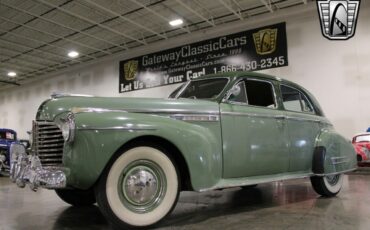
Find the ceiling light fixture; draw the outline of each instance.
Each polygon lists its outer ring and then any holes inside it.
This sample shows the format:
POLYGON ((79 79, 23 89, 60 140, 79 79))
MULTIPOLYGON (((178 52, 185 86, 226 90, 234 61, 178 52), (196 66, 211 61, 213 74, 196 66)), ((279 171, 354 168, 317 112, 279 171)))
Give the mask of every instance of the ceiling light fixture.
POLYGON ((171 21, 168 23, 172 26, 177 26, 183 24, 183 20, 181 19, 176 19, 171 21))
POLYGON ((79 53, 75 51, 70 51, 68 54, 69 57, 74 58, 79 56, 79 53))
POLYGON ((10 73, 9 71, 7 75, 10 77, 14 77, 18 74, 15 72, 11 71, 10 73))

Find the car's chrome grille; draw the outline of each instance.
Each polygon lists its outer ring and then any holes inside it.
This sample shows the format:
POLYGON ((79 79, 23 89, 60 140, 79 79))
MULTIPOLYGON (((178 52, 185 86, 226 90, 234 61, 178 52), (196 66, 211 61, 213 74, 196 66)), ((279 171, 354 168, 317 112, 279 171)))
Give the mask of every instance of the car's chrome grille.
POLYGON ((62 131, 52 122, 34 122, 33 129, 33 148, 34 152, 38 155, 43 166, 61 166, 62 164, 63 150, 64 140, 62 135, 62 131))

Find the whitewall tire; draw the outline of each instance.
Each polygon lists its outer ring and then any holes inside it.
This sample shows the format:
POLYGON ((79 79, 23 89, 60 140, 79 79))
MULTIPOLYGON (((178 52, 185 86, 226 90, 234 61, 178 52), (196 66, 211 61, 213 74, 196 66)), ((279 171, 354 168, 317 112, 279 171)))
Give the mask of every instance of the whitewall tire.
POLYGON ((339 193, 342 187, 344 174, 338 174, 336 175, 320 177, 317 176, 311 177, 311 183, 313 187, 314 190, 320 195, 326 197, 332 197, 339 193))
POLYGON ((174 161, 161 149, 147 146, 140 146, 129 149, 112 161, 100 180, 96 189, 96 196, 99 207, 106 218, 115 226, 120 228, 125 227, 133 228, 134 227, 147 227, 156 223, 162 219, 173 210, 178 198, 180 183, 178 173, 174 161))

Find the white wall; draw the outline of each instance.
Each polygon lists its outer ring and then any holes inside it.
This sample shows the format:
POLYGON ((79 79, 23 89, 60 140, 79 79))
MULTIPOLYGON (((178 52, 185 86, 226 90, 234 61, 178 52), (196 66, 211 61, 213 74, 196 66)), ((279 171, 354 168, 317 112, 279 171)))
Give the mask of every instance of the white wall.
POLYGON ((352 137, 355 133, 362 132, 370 125, 370 95, 369 91, 370 87, 370 47, 368 43, 370 39, 370 1, 362 1, 359 20, 355 37, 347 41, 330 41, 322 36, 316 7, 313 3, 303 6, 280 11, 250 19, 235 22, 207 30, 194 33, 178 38, 164 41, 107 58, 96 63, 90 63, 71 68, 67 70, 45 76, 40 80, 0 91, 0 127, 11 128, 17 130, 20 138, 27 138, 26 131, 31 129, 31 122, 34 118, 39 104, 54 92, 63 92, 83 94, 91 94, 99 96, 150 97, 165 97, 174 89, 176 85, 136 91, 123 94, 118 94, 118 62, 128 58, 177 46, 183 44, 257 27, 283 21, 287 21, 288 50, 289 66, 265 71, 264 72, 297 82, 309 90, 316 96, 328 118, 333 122, 338 131, 348 138, 352 137))

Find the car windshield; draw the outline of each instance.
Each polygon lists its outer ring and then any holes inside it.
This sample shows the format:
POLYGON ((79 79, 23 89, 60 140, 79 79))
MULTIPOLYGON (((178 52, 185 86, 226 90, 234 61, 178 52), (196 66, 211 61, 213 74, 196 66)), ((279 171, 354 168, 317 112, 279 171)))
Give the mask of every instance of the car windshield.
POLYGON ((370 142, 370 134, 368 135, 362 135, 358 136, 355 138, 355 142, 370 142))
POLYGON ((178 98, 203 99, 215 99, 222 91, 225 87, 228 81, 228 79, 224 78, 215 78, 215 79, 193 80, 189 82, 181 92, 178 98))
POLYGON ((0 139, 13 140, 15 140, 15 135, 13 133, 6 131, 0 131, 0 139))

